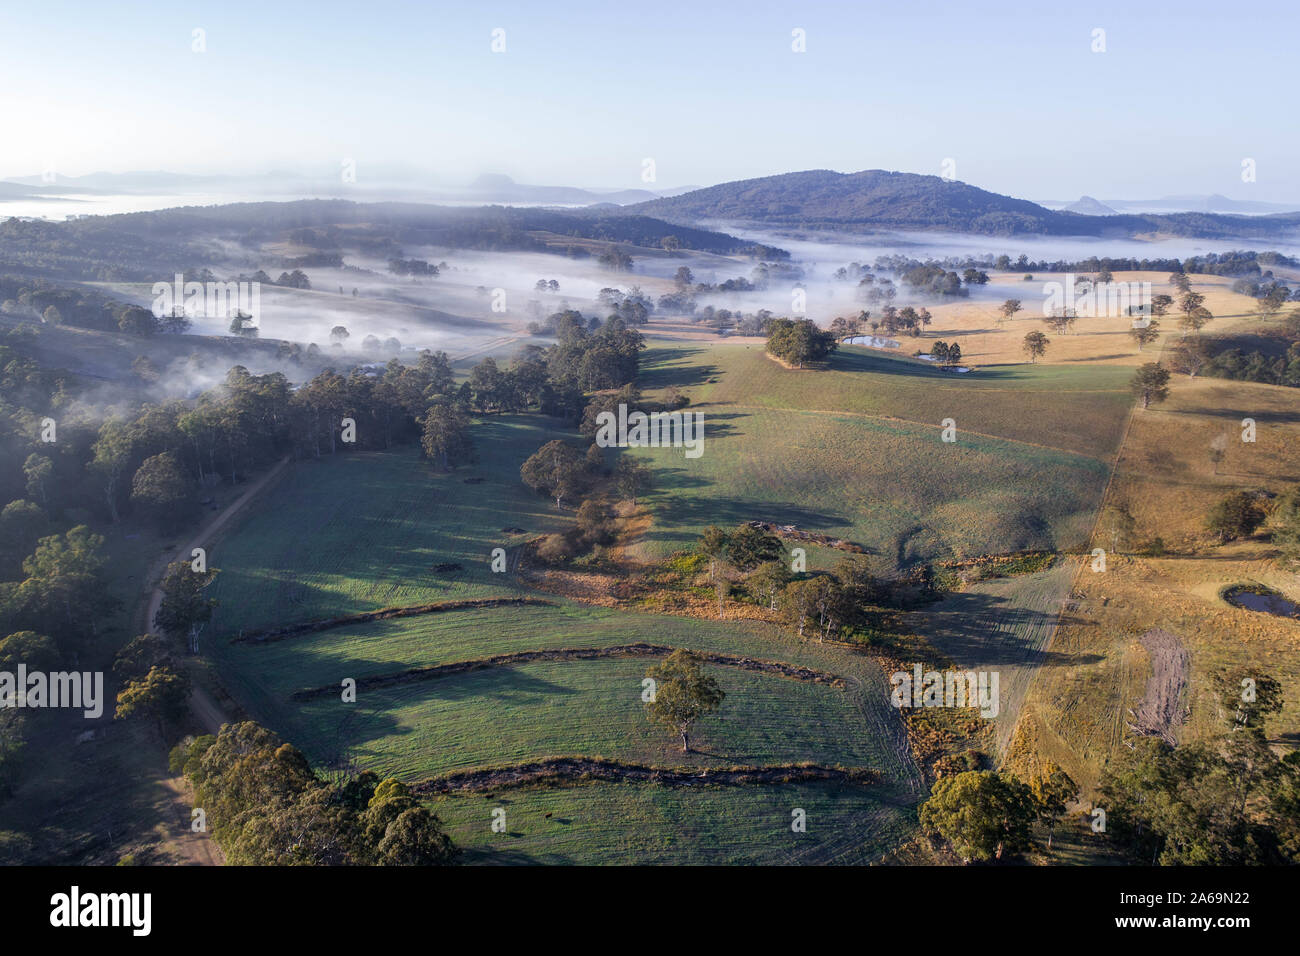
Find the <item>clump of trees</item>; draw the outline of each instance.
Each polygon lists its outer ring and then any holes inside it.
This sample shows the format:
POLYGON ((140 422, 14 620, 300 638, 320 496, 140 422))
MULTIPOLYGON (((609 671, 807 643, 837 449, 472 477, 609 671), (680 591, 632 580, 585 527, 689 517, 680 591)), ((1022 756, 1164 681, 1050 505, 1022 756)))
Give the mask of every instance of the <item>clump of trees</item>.
POLYGON ((1275 508, 1270 521, 1272 543, 1279 549, 1283 563, 1300 569, 1300 484, 1282 497, 1275 508))
POLYGON ((793 571, 781 539, 754 521, 729 529, 711 525, 703 531, 694 549, 701 578, 707 568, 708 584, 714 588, 721 607, 726 599, 747 601, 770 609, 802 640, 815 635, 820 642, 831 639, 867 644, 878 638, 883 608, 903 607, 931 599, 936 592, 933 567, 921 565, 905 578, 887 581, 874 574, 865 556, 849 554, 831 571, 793 571))
POLYGON ((1265 522, 1267 515, 1260 506, 1258 497, 1250 492, 1240 491, 1224 497, 1212 508, 1206 519, 1206 528, 1222 543, 1251 536, 1265 522))
POLYGON ((1032 846, 1032 829, 1038 810, 1033 794, 1027 785, 1011 774, 988 771, 969 771, 939 778, 933 785, 930 797, 919 809, 919 818, 924 831, 945 841, 964 863, 998 861, 1006 855, 1017 855, 1032 846))
POLYGON ((955 342, 950 344, 943 341, 939 341, 931 348, 930 353, 935 363, 945 370, 950 369, 960 364, 962 357, 962 351, 959 343, 955 342))
POLYGON ((1172 747, 1156 737, 1139 740, 1132 751, 1124 749, 1102 778, 1098 803, 1107 812, 1107 835, 1119 850, 1136 863, 1147 865, 1271 865, 1300 863, 1300 755, 1293 753, 1279 758, 1267 741, 1266 722, 1282 705, 1279 683, 1267 675, 1248 669, 1222 672, 1214 682, 1226 731, 1222 736, 1172 747))
POLYGON ((1079 794, 1079 787, 1065 771, 1055 764, 1047 763, 1026 782, 1009 773, 974 769, 941 775, 933 785, 930 797, 920 808, 919 818, 925 833, 944 842, 965 863, 997 862, 1030 850, 1034 845, 1034 824, 1039 821, 1047 826, 1046 850, 1050 851, 1056 824, 1079 794))
POLYGON ((772 320, 765 348, 769 353, 801 369, 808 363, 822 361, 837 349, 838 345, 834 333, 822 330, 810 319, 793 320, 782 318, 772 320))
POLYGON ((197 804, 205 809, 209 829, 232 865, 448 865, 459 855, 438 817, 420 804, 408 786, 393 778, 382 780, 371 771, 330 781, 317 776, 302 753, 253 721, 224 726, 219 734, 189 739, 171 751, 171 772, 184 774, 195 788, 197 804))

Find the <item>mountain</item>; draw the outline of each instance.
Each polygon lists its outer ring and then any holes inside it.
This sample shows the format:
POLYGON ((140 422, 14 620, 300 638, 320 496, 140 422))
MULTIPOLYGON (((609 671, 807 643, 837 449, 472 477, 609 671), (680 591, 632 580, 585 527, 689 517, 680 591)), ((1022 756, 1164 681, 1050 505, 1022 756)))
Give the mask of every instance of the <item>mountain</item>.
POLYGON ((1265 215, 1300 211, 1300 204, 1292 204, 1246 200, 1236 200, 1217 194, 1206 196, 1196 195, 1172 196, 1146 200, 1105 200, 1106 204, 1120 212, 1207 212, 1250 215, 1265 215))
POLYGON ((1116 210, 1100 202, 1092 197, 1084 195, 1074 203, 1065 206, 1062 211, 1091 216, 1104 216, 1117 215, 1116 210))
POLYGON ((1254 216, 1199 212, 1168 214, 1081 214, 1077 211, 1055 210, 941 177, 875 170, 847 174, 828 170, 812 170, 726 183, 627 207, 625 211, 676 222, 727 222, 742 225, 863 233, 886 229, 937 230, 988 235, 1039 234, 1114 238, 1153 235, 1211 238, 1261 238, 1285 235, 1300 229, 1300 213, 1254 216))
POLYGON ((1026 200, 1018 200, 940 177, 876 170, 848 174, 827 170, 813 170, 720 184, 676 196, 660 198, 631 207, 631 211, 669 220, 698 220, 713 219, 794 227, 861 231, 865 228, 927 228, 991 234, 1052 232, 1059 215, 1026 200))

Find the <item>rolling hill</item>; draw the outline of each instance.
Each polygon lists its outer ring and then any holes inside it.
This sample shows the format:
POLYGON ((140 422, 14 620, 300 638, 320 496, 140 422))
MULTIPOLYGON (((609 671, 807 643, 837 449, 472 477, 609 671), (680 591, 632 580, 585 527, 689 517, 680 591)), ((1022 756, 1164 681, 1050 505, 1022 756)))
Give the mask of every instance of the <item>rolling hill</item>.
POLYGON ((727 183, 625 207, 627 211, 676 222, 720 221, 792 228, 832 230, 851 233, 885 229, 940 230, 988 235, 1036 234, 1117 237, 1157 234, 1213 238, 1238 238, 1272 236, 1300 229, 1300 213, 1252 217, 1211 213, 1092 215, 1050 210, 1027 200, 1016 199, 953 180, 910 173, 870 170, 847 174, 828 170, 811 170, 727 183))

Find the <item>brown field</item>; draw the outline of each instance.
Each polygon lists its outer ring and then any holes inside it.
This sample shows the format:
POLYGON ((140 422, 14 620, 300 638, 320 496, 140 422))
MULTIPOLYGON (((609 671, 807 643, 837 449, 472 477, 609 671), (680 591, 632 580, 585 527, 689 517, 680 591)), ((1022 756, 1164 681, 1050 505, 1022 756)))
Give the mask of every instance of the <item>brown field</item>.
MULTIPOLYGON (((1105 573, 1094 573, 1085 565, 1074 582, 1074 607, 1052 640, 1052 656, 1073 666, 1040 669, 1022 712, 1013 766, 1034 760, 1031 751, 1061 764, 1086 787, 1095 785, 1104 766, 1128 736, 1153 666, 1141 636, 1157 627, 1176 635, 1190 656, 1190 680, 1184 701, 1191 713, 1176 735, 1184 741, 1215 732, 1221 726, 1209 679, 1223 665, 1253 665, 1284 683, 1285 707, 1269 726, 1274 743, 1290 748, 1300 742, 1300 701, 1291 690, 1300 679, 1300 622, 1235 608, 1218 597, 1223 587, 1248 580, 1274 588, 1293 598, 1300 598, 1300 575, 1281 569, 1264 530, 1251 539, 1218 547, 1202 529, 1206 513, 1224 494, 1243 489, 1278 493, 1300 481, 1300 397, 1292 389, 1257 384, 1176 376, 1168 402, 1134 414, 1106 500, 1127 505, 1135 517, 1137 541, 1161 536, 1171 553, 1166 557, 1111 556, 1105 573), (1230 436, 1223 462, 1216 467, 1209 457, 1209 442, 1221 433, 1230 436), (1240 419, 1253 416, 1259 424, 1256 444, 1240 442, 1240 419)), ((1110 548, 1100 534, 1093 545, 1110 548)))
MULTIPOLYGON (((1128 332, 1132 322, 1127 317, 1079 319, 1073 331, 1064 335, 1053 334, 1042 322, 1043 282, 1063 280, 1063 273, 1038 273, 1033 282, 1023 282, 1023 273, 991 275, 989 287, 1005 291, 1005 298, 1021 298, 1023 310, 999 326, 996 303, 964 301, 929 307, 935 319, 927 334, 917 340, 903 334, 899 351, 909 354, 935 340, 956 341, 961 345, 964 364, 983 365, 1025 362, 1021 344, 1026 333, 1036 330, 1046 331, 1051 341, 1044 361, 1053 364, 1085 361, 1102 364, 1136 365, 1151 360, 1164 344, 1181 336, 1177 326, 1179 315, 1175 310, 1160 320, 1163 331, 1160 340, 1139 353, 1128 332)), ((1254 299, 1230 291, 1233 278, 1197 274, 1193 277, 1192 288, 1206 296, 1205 306, 1216 318, 1204 328, 1205 334, 1218 334, 1247 323, 1257 324, 1254 299)), ((1152 282, 1152 293, 1177 295, 1168 284, 1168 273, 1140 272, 1116 272, 1113 281, 1152 282)))

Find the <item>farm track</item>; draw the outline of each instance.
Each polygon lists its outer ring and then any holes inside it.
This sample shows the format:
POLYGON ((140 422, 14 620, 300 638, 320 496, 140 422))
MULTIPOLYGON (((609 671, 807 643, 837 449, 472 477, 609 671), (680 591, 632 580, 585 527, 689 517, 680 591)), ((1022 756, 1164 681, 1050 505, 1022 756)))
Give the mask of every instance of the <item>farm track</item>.
MULTIPOLYGON (((442 678, 492 668, 539 661, 578 661, 635 658, 664 658, 679 648, 642 642, 602 648, 568 648, 515 652, 483 658, 417 668, 361 679, 357 683, 357 689, 371 689, 442 678)), ((793 680, 827 685, 840 688, 845 687, 845 677, 777 661, 750 658, 713 652, 693 652, 705 662, 751 671, 773 674, 793 680)), ((296 692, 291 697, 295 700, 305 700, 337 693, 337 687, 330 685, 296 692)))
MULTIPOLYGON (((178 836, 175 840, 178 851, 189 861, 202 865, 223 865, 224 857, 220 849, 208 834, 192 832, 188 824, 191 817, 191 800, 182 781, 169 778, 162 782, 175 806, 180 825, 175 832, 178 836)), ((243 492, 240 496, 200 529, 186 548, 178 552, 181 558, 195 548, 206 547, 218 531, 224 527, 258 495, 284 473, 291 459, 287 457, 281 460, 243 492)), ((217 734, 228 719, 222 709, 202 685, 194 683, 188 705, 193 717, 206 733, 217 734)), ((147 571, 146 580, 153 583, 146 602, 142 602, 143 620, 138 621, 142 633, 150 632, 163 598, 162 578, 169 563, 168 556, 163 556, 147 571)))
POLYGON ((745 786, 827 781, 867 786, 879 782, 879 772, 869 768, 846 768, 807 764, 720 768, 665 768, 585 757, 552 757, 508 767, 457 772, 411 784, 411 791, 421 795, 491 791, 570 781, 601 781, 647 783, 670 786, 745 786))
MULTIPOLYGON (((1108 478, 1100 496, 1087 542, 1091 543, 1096 539, 1103 514, 1124 454, 1124 450, 1130 436, 1137 405, 1135 401, 1130 407, 1119 441, 1110 464, 1108 478)), ((1059 631, 1066 612, 1066 603, 1063 602, 1057 613, 1055 622, 1039 650, 1039 665, 1035 667, 1020 699, 1021 706, 1033 708, 1033 697, 1038 685, 1041 662, 1050 653, 1053 640, 1059 631)), ((1071 578, 1067 596, 1076 592, 1079 580, 1089 565, 1088 561, 1081 561, 1071 578)), ((1014 731, 1014 723, 1006 737, 1008 743, 1014 731)), ((1163 360, 1166 348, 1162 345, 1159 360, 1163 360)), ((1004 746, 1001 750, 1005 760, 1006 750, 1004 746)))
POLYGON ((537 598, 522 597, 518 598, 495 598, 456 600, 409 606, 385 608, 374 611, 321 620, 304 622, 246 633, 230 640, 231 644, 259 644, 272 643, 300 636, 337 628, 385 620, 433 614, 453 611, 525 605, 555 607, 553 602, 537 598))

